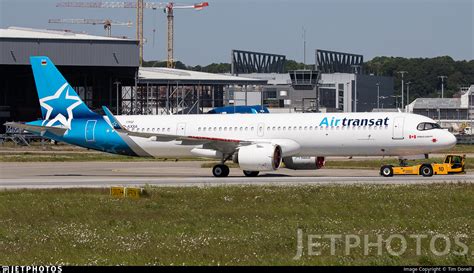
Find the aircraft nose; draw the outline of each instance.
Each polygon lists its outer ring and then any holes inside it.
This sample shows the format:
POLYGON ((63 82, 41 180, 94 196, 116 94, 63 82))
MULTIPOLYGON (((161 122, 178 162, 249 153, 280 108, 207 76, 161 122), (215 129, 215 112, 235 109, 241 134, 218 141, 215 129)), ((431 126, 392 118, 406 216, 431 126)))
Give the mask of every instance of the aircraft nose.
POLYGON ((450 132, 446 132, 445 141, 446 144, 444 144, 450 148, 455 146, 457 142, 457 140, 455 136, 451 133, 450 132))

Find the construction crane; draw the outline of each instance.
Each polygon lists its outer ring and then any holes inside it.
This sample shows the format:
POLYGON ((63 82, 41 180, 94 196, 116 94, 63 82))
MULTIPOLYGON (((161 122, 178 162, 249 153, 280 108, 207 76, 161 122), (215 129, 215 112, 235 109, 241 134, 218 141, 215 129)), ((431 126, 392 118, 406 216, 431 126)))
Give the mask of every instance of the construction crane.
POLYGON ((132 24, 132 22, 119 22, 108 19, 50 19, 49 18, 48 23, 72 24, 86 24, 99 25, 103 25, 104 28, 106 32, 107 36, 111 37, 111 27, 112 25, 117 26, 126 26, 130 27, 132 24))
POLYGON ((167 67, 172 68, 174 67, 174 25, 174 9, 188 9, 201 10, 205 7, 209 6, 208 2, 204 2, 191 5, 184 5, 171 2, 166 3, 152 2, 144 2, 144 0, 138 0, 135 2, 61 2, 56 5, 57 7, 94 8, 135 8, 137 11, 136 25, 137 29, 136 33, 136 37, 139 42, 139 62, 141 67, 143 59, 143 46, 144 42, 143 33, 143 13, 144 9, 163 9, 167 15, 168 23, 168 32, 167 55, 167 67))

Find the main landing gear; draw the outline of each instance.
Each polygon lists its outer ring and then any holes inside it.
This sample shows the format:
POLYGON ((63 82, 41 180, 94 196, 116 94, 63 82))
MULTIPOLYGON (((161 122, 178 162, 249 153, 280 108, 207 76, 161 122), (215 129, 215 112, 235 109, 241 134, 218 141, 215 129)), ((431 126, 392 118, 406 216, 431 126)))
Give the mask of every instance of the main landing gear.
MULTIPOLYGON (((224 164, 219 164, 214 166, 212 172, 215 177, 226 177, 229 175, 230 171, 228 166, 224 164)), ((243 172, 245 176, 250 177, 257 177, 259 173, 259 171, 246 171, 244 170, 243 172)))
POLYGON ((259 172, 260 171, 246 171, 244 170, 243 172, 245 176, 250 177, 254 177, 258 176, 259 172))
POLYGON ((215 177, 227 177, 229 175, 230 171, 228 166, 224 164, 219 164, 214 166, 212 172, 215 177))
MULTIPOLYGON (((230 171, 229 167, 227 165, 223 164, 233 156, 231 155, 221 159, 221 163, 214 166, 212 170, 213 175, 216 177, 226 177, 229 175, 230 171)), ((243 172, 246 177, 257 177, 259 173, 259 171, 248 171, 244 170, 243 172)))

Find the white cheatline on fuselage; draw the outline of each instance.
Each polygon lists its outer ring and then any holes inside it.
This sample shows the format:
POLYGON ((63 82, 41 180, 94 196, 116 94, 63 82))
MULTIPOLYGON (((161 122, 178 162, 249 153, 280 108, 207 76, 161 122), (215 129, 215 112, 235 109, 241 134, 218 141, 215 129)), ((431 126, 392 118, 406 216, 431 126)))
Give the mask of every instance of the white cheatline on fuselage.
MULTIPOLYGON (((419 131, 416 126, 422 122, 434 122, 433 120, 420 115, 401 113, 312 113, 296 114, 233 114, 191 115, 145 116, 115 116, 128 131, 137 132, 203 137, 221 139, 230 139, 259 142, 269 142, 282 146, 283 156, 296 156, 379 155, 415 155, 435 152, 453 145, 453 135, 442 130, 419 131), (417 139, 408 138, 408 135, 420 135, 417 139), (446 138, 450 141, 441 141, 446 138), (397 123, 393 123, 397 117, 397 123)), ((148 153, 156 157, 177 156, 193 156, 191 150, 201 146, 187 145, 182 145, 181 141, 154 141, 153 138, 131 137, 134 141, 148 153)))

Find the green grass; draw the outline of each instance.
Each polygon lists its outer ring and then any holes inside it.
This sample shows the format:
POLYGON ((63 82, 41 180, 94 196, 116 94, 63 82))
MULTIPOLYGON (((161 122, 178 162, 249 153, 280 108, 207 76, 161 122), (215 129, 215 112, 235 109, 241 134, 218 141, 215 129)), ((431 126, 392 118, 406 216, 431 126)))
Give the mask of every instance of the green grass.
POLYGON ((447 150, 441 153, 474 153, 474 145, 459 144, 449 150, 447 150))
POLYGON ((471 253, 474 249, 474 220, 472 216, 474 209, 474 184, 435 184, 429 185, 384 186, 377 185, 355 186, 260 187, 254 186, 241 186, 190 188, 147 188, 149 196, 138 200, 110 198, 106 189, 28 190, 0 191, 0 264, 86 264, 113 265, 117 264, 210 265, 435 265, 468 265, 474 263, 471 253), (292 259, 296 253, 296 239, 297 229, 302 229, 305 234, 342 234, 369 235, 372 243, 377 233, 386 238, 392 234, 401 234, 407 237, 412 234, 425 234, 429 236, 440 233, 452 238, 457 234, 465 234, 470 237, 465 241, 469 248, 469 256, 448 255, 436 256, 429 250, 429 239, 422 240, 422 255, 416 255, 414 242, 409 240, 407 251, 401 256, 391 256, 384 248, 381 256, 373 252, 364 257, 362 247, 354 248, 350 255, 344 255, 344 245, 337 243, 336 255, 330 255, 327 242, 320 256, 304 256, 299 260, 292 259))

